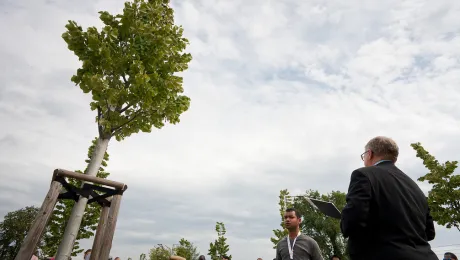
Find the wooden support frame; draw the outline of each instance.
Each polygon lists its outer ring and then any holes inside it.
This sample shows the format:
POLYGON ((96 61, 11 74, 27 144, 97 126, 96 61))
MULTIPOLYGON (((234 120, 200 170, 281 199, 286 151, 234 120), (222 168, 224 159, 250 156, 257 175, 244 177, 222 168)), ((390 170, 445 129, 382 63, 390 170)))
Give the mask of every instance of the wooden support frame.
POLYGON ((52 181, 50 188, 34 221, 29 231, 22 244, 18 253, 15 258, 15 260, 30 260, 39 241, 50 219, 55 206, 57 202, 60 191, 62 187, 61 183, 56 181, 52 181))
POLYGON ((59 169, 55 169, 49 189, 37 216, 34 221, 14 260, 30 260, 37 245, 40 240, 51 217, 55 206, 59 199, 69 199, 78 200, 78 196, 91 196, 90 202, 97 202, 102 206, 101 215, 97 229, 92 249, 91 260, 102 259, 108 259, 110 252, 118 215, 122 195, 127 188, 126 184, 70 171, 59 169), (86 182, 81 189, 73 186, 66 182, 65 178, 72 178, 86 182), (112 189, 90 184, 88 182, 95 184, 111 187, 112 189), (65 193, 61 193, 63 186, 68 191, 65 193), (95 192, 95 190, 106 193, 102 195, 95 192))

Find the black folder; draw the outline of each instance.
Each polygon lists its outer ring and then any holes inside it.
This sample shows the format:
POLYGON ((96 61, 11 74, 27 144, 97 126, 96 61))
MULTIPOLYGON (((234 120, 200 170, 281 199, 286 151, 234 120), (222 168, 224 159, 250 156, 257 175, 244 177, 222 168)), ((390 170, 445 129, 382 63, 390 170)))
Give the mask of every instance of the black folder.
POLYGON ((341 213, 333 203, 315 199, 311 198, 307 198, 307 202, 308 200, 312 206, 317 209, 324 214, 330 217, 338 219, 341 219, 341 213))

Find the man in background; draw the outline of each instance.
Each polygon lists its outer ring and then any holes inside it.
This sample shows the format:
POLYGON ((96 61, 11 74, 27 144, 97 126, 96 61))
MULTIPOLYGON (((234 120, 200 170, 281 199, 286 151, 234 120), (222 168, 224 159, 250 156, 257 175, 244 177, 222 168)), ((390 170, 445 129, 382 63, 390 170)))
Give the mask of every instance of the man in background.
POLYGON ((93 250, 89 249, 86 251, 85 250, 84 256, 84 260, 90 260, 91 255, 91 251, 93 250))
POLYGON ((429 211, 426 197, 416 183, 408 176, 395 166, 399 153, 399 149, 396 143, 390 138, 380 136, 372 139, 367 143, 361 158, 364 162, 365 167, 356 170, 352 173, 346 200, 346 205, 342 212, 341 223, 341 229, 344 237, 349 238, 348 245, 349 254, 352 260, 368 259, 379 260, 387 259, 396 260, 438 260, 427 241, 434 240, 435 234, 434 223, 429 211))
POLYGON ((330 260, 341 260, 339 256, 335 255, 331 256, 330 260))
POLYGON ((276 246, 276 260, 323 260, 320 249, 316 241, 310 237, 305 235, 301 233, 300 228, 300 224, 302 220, 299 212, 292 208, 288 208, 290 209, 286 209, 284 216, 284 223, 286 228, 289 232, 288 236, 280 240, 276 246))
POLYGON ((454 254, 450 252, 446 252, 444 255, 444 260, 458 260, 457 256, 454 254))

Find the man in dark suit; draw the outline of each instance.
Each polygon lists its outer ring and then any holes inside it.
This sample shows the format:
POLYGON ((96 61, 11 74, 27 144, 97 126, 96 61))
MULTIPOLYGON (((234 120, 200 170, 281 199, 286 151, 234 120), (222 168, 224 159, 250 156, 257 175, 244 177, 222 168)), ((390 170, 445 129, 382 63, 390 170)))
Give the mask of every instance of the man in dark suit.
POLYGON ((433 260, 438 259, 432 250, 428 242, 434 239, 435 235, 434 223, 430 213, 425 195, 413 180, 395 166, 399 152, 398 146, 392 139, 379 136, 370 140, 365 147, 365 151, 361 156, 365 167, 353 171, 346 199, 347 203, 342 212, 341 225, 342 234, 348 239, 348 250, 352 260, 381 260, 385 259, 398 260, 433 260))

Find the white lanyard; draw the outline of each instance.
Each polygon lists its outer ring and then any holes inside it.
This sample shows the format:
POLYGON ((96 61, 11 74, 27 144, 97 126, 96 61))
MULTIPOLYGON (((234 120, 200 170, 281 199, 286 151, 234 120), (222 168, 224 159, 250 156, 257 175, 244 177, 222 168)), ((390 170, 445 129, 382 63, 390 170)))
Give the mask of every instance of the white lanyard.
POLYGON ((288 247, 290 258, 292 260, 293 260, 294 253, 294 249, 293 251, 296 241, 297 237, 301 234, 300 231, 299 232, 293 242, 292 247, 291 246, 290 239, 288 235, 287 237, 287 241, 288 247))

